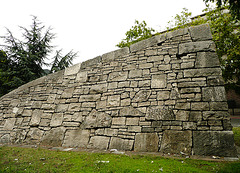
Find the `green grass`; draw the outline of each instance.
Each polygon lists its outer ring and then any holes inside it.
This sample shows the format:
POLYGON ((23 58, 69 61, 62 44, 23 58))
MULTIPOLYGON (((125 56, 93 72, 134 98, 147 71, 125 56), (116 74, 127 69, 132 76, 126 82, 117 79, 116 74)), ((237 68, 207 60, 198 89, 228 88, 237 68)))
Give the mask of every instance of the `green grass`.
POLYGON ((119 173, 140 172, 206 172, 238 172, 240 169, 240 161, 236 162, 215 162, 198 160, 186 159, 175 159, 163 158, 158 156, 129 155, 119 155, 99 153, 75 152, 53 151, 45 149, 40 148, 36 149, 31 148, 9 147, 0 147, 0 172, 45 172, 93 172, 99 172, 106 173, 115 172, 119 173))

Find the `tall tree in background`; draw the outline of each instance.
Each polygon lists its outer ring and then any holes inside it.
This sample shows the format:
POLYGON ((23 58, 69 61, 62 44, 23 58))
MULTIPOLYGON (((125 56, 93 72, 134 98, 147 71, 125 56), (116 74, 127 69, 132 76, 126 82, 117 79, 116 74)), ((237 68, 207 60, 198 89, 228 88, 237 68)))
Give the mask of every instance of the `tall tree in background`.
POLYGON ((202 0, 206 3, 211 2, 215 2, 219 8, 223 6, 229 5, 229 9, 232 16, 234 18, 238 20, 240 20, 240 0, 202 0))
POLYGON ((0 80, 1 84, 0 88, 0 96, 5 94, 10 91, 28 82, 43 76, 47 74, 43 67, 52 65, 51 72, 55 72, 63 69, 71 65, 72 65, 72 61, 76 54, 71 51, 65 56, 61 56, 58 54, 54 57, 52 63, 47 63, 48 57, 54 47, 50 45, 51 42, 55 35, 51 32, 51 28, 46 29, 37 19, 34 15, 32 24, 29 30, 24 27, 20 27, 23 32, 22 40, 15 38, 12 33, 8 28, 7 31, 7 36, 1 37, 4 39, 5 45, 1 45, 2 49, 0 53, 0 80))

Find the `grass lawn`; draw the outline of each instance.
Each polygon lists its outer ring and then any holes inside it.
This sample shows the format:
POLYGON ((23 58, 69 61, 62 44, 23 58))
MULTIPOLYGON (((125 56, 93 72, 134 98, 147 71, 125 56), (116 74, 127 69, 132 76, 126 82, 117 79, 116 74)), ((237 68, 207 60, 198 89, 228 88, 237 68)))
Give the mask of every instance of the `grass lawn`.
MULTIPOLYGON (((82 172, 89 173, 94 172, 111 173, 109 172, 116 173, 151 172, 194 172, 198 173, 203 172, 219 172, 240 173, 240 161, 235 162, 215 161, 208 161, 188 159, 176 159, 164 158, 159 156, 147 155, 117 155, 105 153, 95 153, 63 151, 54 151, 41 148, 25 148, 4 146, 0 148, 0 172, 15 172, 25 172, 29 173, 42 172, 75 172, 77 173, 82 172)), ((235 144, 240 146, 240 127, 235 127, 233 128, 235 144)))
POLYGON ((118 155, 102 153, 95 153, 63 151, 53 151, 45 149, 39 148, 35 149, 31 148, 9 147, 3 146, 5 147, 0 147, 0 172, 45 172, 93 172, 115 172, 119 173, 126 172, 124 173, 135 172, 197 172, 239 172, 240 168, 240 161, 236 162, 218 162, 197 160, 187 159, 174 159, 164 158, 159 156, 125 155, 118 155))

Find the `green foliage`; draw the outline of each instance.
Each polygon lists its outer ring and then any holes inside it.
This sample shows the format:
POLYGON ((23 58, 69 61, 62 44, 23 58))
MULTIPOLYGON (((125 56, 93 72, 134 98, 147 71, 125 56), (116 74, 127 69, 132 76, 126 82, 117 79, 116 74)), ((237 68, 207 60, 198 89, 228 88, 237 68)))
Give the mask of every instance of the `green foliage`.
MULTIPOLYGON (((212 30, 213 40, 215 42, 216 46, 216 51, 220 60, 222 70, 223 74, 223 77, 227 85, 231 86, 232 84, 239 89, 240 89, 240 38, 240 30, 238 21, 229 13, 225 13, 223 9, 216 9, 207 13, 207 19, 210 25, 212 30)), ((228 9, 228 7, 224 7, 224 9, 228 9)))
POLYGON ((152 32, 154 32, 156 31, 152 28, 147 27, 147 25, 145 21, 144 21, 140 23, 139 22, 138 20, 135 20, 135 24, 130 30, 125 33, 126 37, 127 38, 123 39, 119 44, 115 45, 120 48, 127 47, 131 46, 130 45, 145 39, 152 37, 152 32))
POLYGON ((240 127, 233 127, 233 130, 232 128, 234 135, 234 140, 236 145, 240 147, 240 127))
POLYGON ((215 2, 217 4, 218 8, 222 7, 223 6, 229 5, 229 9, 231 14, 234 19, 239 20, 240 20, 240 0, 202 0, 207 4, 209 2, 215 2))
MULTIPOLYGON (((8 34, 2 37, 6 44, 1 46, 3 50, 0 55, 1 60, 0 69, 0 80, 1 84, 0 95, 1 96, 18 87, 28 82, 43 76, 47 74, 43 67, 51 65, 51 63, 46 63, 46 61, 53 48, 50 44, 55 35, 51 32, 51 28, 46 29, 37 19, 34 15, 33 22, 29 29, 22 27, 19 28, 23 31, 22 36, 23 34, 22 40, 16 39, 13 35, 11 31, 7 29, 8 34)), ((63 69, 71 65, 74 57, 76 57, 76 53, 70 52, 64 56, 60 56, 60 51, 56 51, 59 52, 54 58, 53 66, 51 72, 55 72, 63 69)))
POLYGON ((77 53, 75 53, 72 51, 71 51, 64 56, 63 57, 61 53, 62 51, 63 50, 60 50, 56 51, 56 55, 55 55, 53 63, 52 61, 52 66, 50 72, 51 73, 53 73, 64 69, 72 65, 73 58, 74 59, 77 55, 77 53))
POLYGON ((239 171, 239 166, 240 162, 218 162, 208 161, 187 159, 183 158, 176 159, 168 158, 164 158, 160 156, 150 155, 137 155, 136 153, 133 155, 118 155, 103 153, 72 152, 54 151, 39 148, 37 149, 29 148, 7 147, 0 147, 0 172, 105 172, 117 172, 121 173, 128 172, 194 172, 224 172, 228 167, 231 172, 235 172, 239 171))
POLYGON ((168 23, 167 30, 171 29, 172 28, 176 29, 183 28, 189 25, 190 27, 190 24, 192 13, 187 10, 189 9, 183 8, 183 10, 180 15, 178 14, 177 13, 173 20, 169 21, 168 23))

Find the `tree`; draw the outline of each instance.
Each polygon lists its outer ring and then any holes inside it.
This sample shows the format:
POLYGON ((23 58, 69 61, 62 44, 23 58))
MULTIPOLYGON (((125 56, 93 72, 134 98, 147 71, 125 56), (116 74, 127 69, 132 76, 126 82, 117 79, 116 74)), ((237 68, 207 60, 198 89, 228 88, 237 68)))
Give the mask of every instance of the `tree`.
POLYGON ((51 41, 55 38, 55 34, 51 33, 52 29, 49 28, 44 31, 45 27, 37 19, 34 15, 32 24, 30 29, 23 27, 19 27, 23 32, 22 40, 15 38, 12 33, 9 29, 7 29, 8 35, 1 37, 5 40, 5 45, 1 45, 2 49, 1 54, 0 74, 1 84, 1 91, 0 95, 6 94, 8 92, 28 82, 43 76, 46 75, 46 71, 43 68, 43 66, 48 66, 53 65, 51 72, 55 72, 63 69, 71 65, 73 59, 78 54, 71 52, 64 56, 55 56, 52 63, 47 63, 48 57, 54 47, 50 45, 51 41))
POLYGON ((229 9, 232 16, 234 18, 238 20, 240 20, 240 0, 202 0, 206 3, 211 2, 215 2, 219 8, 226 5, 229 5, 229 9))
POLYGON ((152 32, 154 32, 156 31, 152 28, 148 28, 146 22, 144 21, 140 23, 139 22, 138 20, 135 20, 135 26, 131 26, 133 27, 128 31, 125 33, 126 37, 127 38, 123 39, 119 44, 115 45, 120 48, 127 47, 131 46, 130 45, 145 39, 152 37, 152 32))
MULTIPOLYGON (((221 9, 218 8, 207 13, 207 19, 210 25, 212 31, 213 39, 216 45, 216 51, 220 60, 224 80, 227 88, 232 88, 239 92, 240 92, 240 30, 238 20, 230 13, 226 13, 221 9)), ((228 9, 227 5, 226 7, 225 5, 224 9, 228 9)))
POLYGON ((186 27, 186 25, 190 23, 191 19, 190 18, 192 14, 192 12, 189 12, 187 8, 183 8, 183 10, 180 15, 178 14, 177 13, 173 20, 169 21, 168 23, 167 30, 170 30, 172 28, 178 29, 182 27, 186 27))

